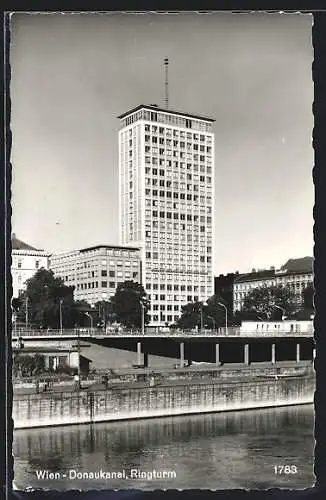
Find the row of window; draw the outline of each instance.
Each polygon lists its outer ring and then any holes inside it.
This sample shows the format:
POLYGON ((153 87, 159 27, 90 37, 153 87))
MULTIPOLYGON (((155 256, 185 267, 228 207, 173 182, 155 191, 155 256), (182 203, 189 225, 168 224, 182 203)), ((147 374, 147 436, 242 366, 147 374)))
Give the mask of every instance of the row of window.
POLYGON ((182 285, 176 284, 172 285, 166 284, 151 283, 147 283, 146 286, 146 290, 157 290, 159 289, 165 291, 165 290, 170 291, 174 290, 175 291, 191 291, 198 292, 200 287, 200 292, 205 292, 205 286, 201 286, 201 287, 194 285, 182 285))
POLYGON ((186 138, 189 140, 193 139, 194 140, 198 140, 198 139, 202 142, 206 140, 208 141, 212 141, 211 136, 189 132, 181 131, 174 129, 174 130, 162 127, 158 127, 154 125, 145 124, 145 131, 147 132, 163 134, 165 133, 168 137, 174 136, 175 137, 186 138))
MULTIPOLYGON (((175 140, 173 141, 169 139, 159 138, 159 139, 153 135, 151 139, 149 135, 145 135, 145 141, 148 145, 150 143, 162 146, 166 146, 175 148, 186 149, 189 151, 196 151, 211 154, 212 152, 212 147, 210 146, 199 145, 198 143, 191 143, 180 141, 175 140)), ((152 146, 146 145, 145 148, 145 152, 151 152, 154 154, 158 154, 158 149, 152 146)), ((129 147, 132 148, 132 141, 129 141, 129 147)), ((163 152, 159 154, 164 154, 164 147, 163 152)))
MULTIPOLYGON (((211 123, 204 121, 200 119, 194 119, 186 118, 180 115, 176 115, 169 113, 165 113, 158 111, 150 111, 145 109, 130 115, 122 120, 122 127, 126 127, 139 120, 143 120, 155 122, 185 128, 197 130, 204 132, 211 132, 212 127, 211 123)), ((130 135, 132 135, 132 129, 129 130, 130 135)), ((159 127, 158 126, 159 130, 164 129, 163 127, 159 127)), ((180 131, 180 135, 185 132, 180 131)), ((149 126, 147 123, 144 127, 149 126)), ((193 134, 197 136, 199 134, 193 134)))
MULTIPOLYGON (((79 280, 83 279, 92 278, 99 276, 105 277, 109 276, 110 277, 116 277, 114 276, 120 277, 131 278, 131 276, 136 277, 138 276, 138 272, 126 272, 110 270, 109 272, 106 270, 101 270, 100 274, 96 271, 90 271, 86 273, 70 274, 65 275, 64 278, 65 281, 77 279, 79 280)), ((62 273, 57 273, 57 275, 62 276, 62 273)))
POLYGON ((300 276, 296 275, 279 278, 275 280, 250 283, 235 284, 234 287, 235 290, 247 290, 261 286, 267 285, 268 286, 273 286, 281 284, 297 284, 299 285, 304 284, 308 285, 312 280, 312 274, 310 275, 304 275, 300 276), (292 282, 295 281, 295 283, 292 282))
MULTIPOLYGON (((19 269, 23 269, 23 259, 18 259, 17 262, 17 268, 19 269)), ((34 265, 35 269, 39 269, 40 267, 40 263, 41 261, 37 259, 37 260, 34 261, 34 265)), ((31 268, 31 260, 29 257, 28 262, 29 263, 24 266, 29 269, 31 268)))
MULTIPOLYGON (((212 210, 212 206, 203 207, 199 207, 189 203, 183 202, 176 202, 146 198, 145 201, 145 206, 147 207, 151 206, 156 207, 160 210, 175 210, 179 211, 180 210, 183 212, 187 210, 189 214, 189 212, 193 212, 194 217, 200 213, 202 214, 205 213, 211 214, 212 210)), ((205 219, 203 215, 201 215, 199 220, 202 222, 205 222, 205 219)), ((188 219, 191 220, 193 219, 188 219)))
POLYGON ((155 301, 176 301, 174 302, 182 301, 182 302, 186 301, 188 302, 199 301, 199 296, 194 295, 196 296, 189 295, 185 296, 186 295, 173 295, 167 294, 169 295, 163 294, 153 294, 148 296, 149 299, 155 301))
MULTIPOLYGON (((107 256, 122 257, 127 257, 131 258, 135 257, 135 253, 138 252, 134 250, 122 249, 103 249, 103 248, 99 250, 89 251, 87 253, 88 258, 93 257, 107 256)), ((52 264, 57 264, 63 262, 68 264, 72 261, 72 257, 78 257, 76 256, 63 255, 65 256, 53 256, 51 259, 52 264)), ((82 265, 87 267, 98 259, 91 259, 93 260, 83 262, 82 265)), ((84 258, 86 257, 84 254, 84 258)))
MULTIPOLYGON (((189 222, 199 222, 203 223, 207 222, 208 224, 212 223, 212 217, 210 216, 205 217, 204 215, 199 216, 199 215, 188 213, 188 214, 176 212, 172 212, 161 210, 155 210, 151 212, 153 217, 157 217, 164 218, 165 216, 169 219, 178 219, 183 220, 189 222), (172 216, 173 213, 173 218, 172 216)), ((149 207, 152 206, 158 207, 158 200, 145 200, 145 206, 149 207)), ((177 205, 176 203, 173 205, 177 205)))
MULTIPOLYGON (((150 259, 154 261, 157 260, 168 260, 173 261, 171 260, 179 261, 177 260, 184 261, 192 261, 196 258, 191 255, 186 256, 182 254, 177 256, 176 255, 168 254, 160 254, 160 255, 156 252, 146 252, 146 256, 145 254, 146 259, 150 259)), ((204 257, 206 256, 200 256, 200 262, 211 262, 211 258, 210 256, 204 257)), ((152 266, 155 266, 155 262, 153 262, 152 266)))
MULTIPOLYGON (((178 181, 167 180, 159 180, 159 185, 162 186, 170 187, 170 188, 179 186, 179 181, 182 180, 193 181, 196 183, 200 182, 205 184, 211 184, 211 177, 202 175, 194 174, 189 174, 167 171, 160 169, 155 168, 145 167, 145 174, 155 176, 168 177, 178 179, 178 181)), ((129 183, 129 189, 133 189, 133 183, 131 180, 129 183)), ((157 179, 153 178, 152 177, 152 181, 157 179)), ((157 182, 153 185, 158 185, 157 182)))
POLYGON ((212 197, 209 195, 205 196, 201 195, 189 194, 174 192, 173 195, 171 191, 157 190, 152 190, 146 187, 145 191, 145 195, 150 195, 154 197, 158 197, 158 196, 162 197, 192 201, 195 203, 205 204, 210 205, 212 201, 212 197))
POLYGON ((76 289, 78 290, 82 290, 98 288, 99 286, 102 288, 107 288, 107 287, 115 289, 118 284, 118 283, 111 281, 109 281, 109 282, 105 280, 106 281, 102 281, 99 283, 98 281, 85 283, 78 283, 76 289))
MULTIPOLYGON (((159 148, 158 153, 160 155, 172 156, 178 158, 191 160, 193 162, 200 161, 201 163, 205 163, 206 159, 208 164, 212 164, 211 156, 199 155, 195 153, 187 153, 181 152, 176 150, 172 152, 172 150, 167 150, 164 148, 159 148)), ((154 165, 158 165, 159 158, 150 156, 145 156, 145 163, 154 165)), ((129 151, 129 157, 133 157, 133 151, 129 151)))
POLYGON ((181 306, 177 305, 172 306, 171 304, 167 304, 165 307, 165 304, 160 305, 156 304, 154 304, 151 309, 154 311, 159 311, 157 310, 166 311, 164 310, 170 311, 174 310, 175 311, 179 311, 180 307, 181 306))
POLYGON ((168 315, 160 314, 160 320, 158 315, 149 315, 149 321, 156 322, 160 321, 164 322, 166 321, 168 322, 177 321, 179 317, 178 315, 174 315, 174 320, 172 315, 168 315))
POLYGON ((193 281, 197 282, 200 281, 203 283, 206 281, 209 285, 212 280, 211 276, 208 276, 206 272, 201 274, 194 272, 187 275, 181 272, 177 269, 173 267, 174 275, 170 271, 166 273, 162 272, 163 273, 152 272, 154 273, 146 273, 146 282, 154 281, 154 282, 160 279, 162 281, 170 280, 174 280, 178 282, 183 281, 193 281))

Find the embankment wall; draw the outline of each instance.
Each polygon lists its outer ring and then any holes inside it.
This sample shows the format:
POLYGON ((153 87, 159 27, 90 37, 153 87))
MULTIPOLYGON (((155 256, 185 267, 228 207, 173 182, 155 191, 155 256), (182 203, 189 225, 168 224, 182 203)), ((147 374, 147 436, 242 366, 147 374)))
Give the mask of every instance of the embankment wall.
POLYGON ((138 388, 133 387, 94 391, 69 392, 42 394, 21 395, 14 396, 13 403, 13 416, 15 429, 23 428, 88 423, 104 421, 112 421, 199 413, 216 412, 312 403, 315 387, 315 377, 312 373, 307 375, 279 378, 264 378, 246 379, 237 381, 219 380, 202 383, 185 383, 181 381, 177 384, 138 388))

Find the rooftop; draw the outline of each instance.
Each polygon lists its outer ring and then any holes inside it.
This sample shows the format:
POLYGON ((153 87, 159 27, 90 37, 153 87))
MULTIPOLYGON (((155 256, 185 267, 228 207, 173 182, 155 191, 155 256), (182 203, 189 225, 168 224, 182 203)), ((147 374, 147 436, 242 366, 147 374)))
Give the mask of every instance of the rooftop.
POLYGON ((114 245, 98 244, 100 245, 96 245, 83 248, 69 251, 66 251, 51 255, 52 258, 59 257, 70 256, 68 255, 74 254, 78 255, 78 253, 86 253, 93 250, 102 249, 111 249, 109 250, 116 249, 137 251, 141 249, 139 247, 123 246, 118 245, 114 245))
POLYGON ((302 273, 309 273, 313 272, 313 263, 314 259, 310 256, 296 259, 290 259, 282 266, 280 270, 276 270, 272 268, 268 270, 259 270, 244 274, 235 279, 235 282, 244 282, 257 280, 262 279, 270 278, 278 275, 302 273))
POLYGON ((233 281, 236 282, 234 283, 251 281, 262 279, 264 279, 275 276, 275 271, 273 270, 260 270, 262 271, 253 272, 241 275, 233 281))
POLYGON ((313 257, 307 256, 306 257, 294 259, 289 259, 281 268, 282 271, 293 272, 312 272, 313 270, 313 264, 314 260, 313 257))
POLYGON ((17 238, 15 233, 13 233, 11 237, 12 249, 15 250, 22 250, 39 251, 43 251, 43 250, 35 248, 28 244, 17 238))
POLYGON ((85 252, 102 248, 107 249, 113 249, 132 250, 136 250, 134 251, 141 250, 137 247, 125 246, 114 245, 110 245, 100 244, 101 245, 97 245, 84 248, 79 250, 81 252, 85 252))
POLYGON ((211 123, 215 122, 215 119, 209 117, 205 117, 200 115, 182 112, 157 106, 152 104, 148 105, 141 104, 129 110, 118 116, 119 119, 122 119, 131 114, 140 110, 144 108, 152 111, 161 112, 182 116, 190 117, 190 118, 202 120, 207 121, 211 123))

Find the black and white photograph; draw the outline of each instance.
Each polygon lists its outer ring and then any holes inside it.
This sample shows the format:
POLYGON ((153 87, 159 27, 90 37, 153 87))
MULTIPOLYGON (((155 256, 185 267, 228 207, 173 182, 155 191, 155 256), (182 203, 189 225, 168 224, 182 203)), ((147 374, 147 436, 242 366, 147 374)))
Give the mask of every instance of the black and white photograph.
POLYGON ((314 397, 315 385, 313 216, 314 188, 312 41, 313 16, 307 13, 159 12, 19 12, 10 17, 10 67, 12 196, 11 200, 12 352, 14 489, 89 490, 153 489, 304 489, 314 486, 314 397))

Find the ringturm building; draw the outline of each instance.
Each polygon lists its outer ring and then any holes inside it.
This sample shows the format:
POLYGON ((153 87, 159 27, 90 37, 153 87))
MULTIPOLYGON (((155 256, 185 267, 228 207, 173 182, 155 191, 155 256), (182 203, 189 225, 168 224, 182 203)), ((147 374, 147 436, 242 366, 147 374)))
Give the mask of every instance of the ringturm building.
POLYGON ((120 211, 120 244, 140 247, 142 266, 141 280, 150 301, 149 317, 151 326, 161 326, 174 323, 180 316, 181 306, 191 301, 206 301, 213 293, 213 280, 212 263, 214 252, 214 136, 212 129, 214 119, 189 113, 170 110, 153 105, 141 105, 126 111, 118 117, 121 123, 119 134, 119 189, 120 211))

